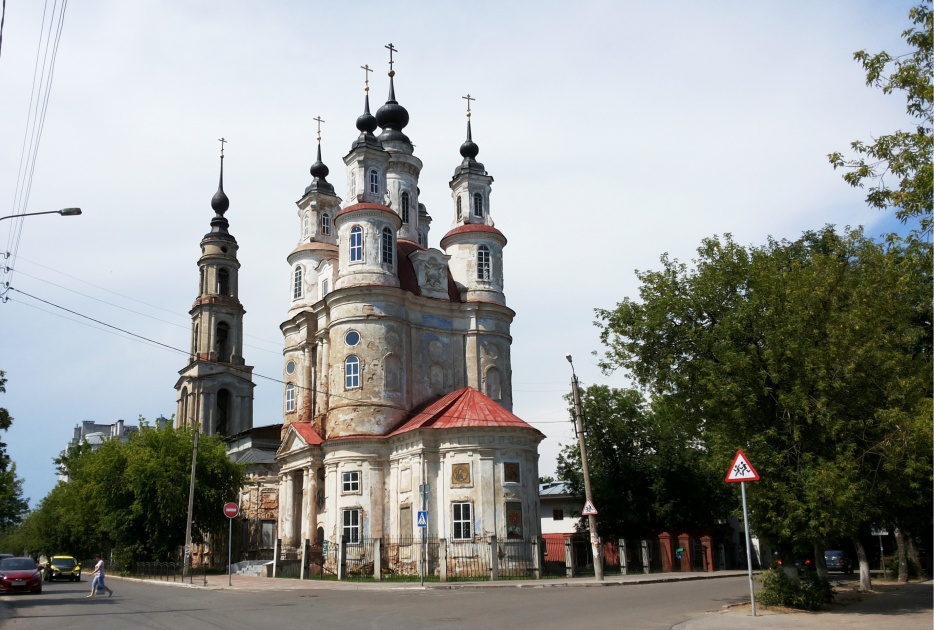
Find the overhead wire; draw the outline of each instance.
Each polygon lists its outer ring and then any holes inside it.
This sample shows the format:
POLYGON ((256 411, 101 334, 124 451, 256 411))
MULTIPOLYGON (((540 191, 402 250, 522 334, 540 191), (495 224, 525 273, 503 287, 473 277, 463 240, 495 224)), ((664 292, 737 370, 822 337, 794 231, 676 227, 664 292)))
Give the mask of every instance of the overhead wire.
MULTIPOLYGON (((89 321, 106 327, 105 332, 116 331, 132 339, 185 355, 191 356, 190 352, 172 346, 80 313, 76 311, 10 286, 9 290, 25 296, 89 321)), ((324 394, 331 398, 341 399, 351 402, 360 402, 358 399, 295 384, 296 388, 303 391, 318 394, 324 394)), ((288 384, 284 380, 268 376, 230 364, 224 364, 228 368, 248 374, 256 377, 283 385, 288 384)), ((526 421, 531 425, 564 423, 568 420, 561 421, 526 421)), ((407 412, 408 419, 415 417, 418 413, 407 412)), ((25 304, 16 300, 16 303, 25 304)), ((456 419, 469 419, 459 417, 456 419)))

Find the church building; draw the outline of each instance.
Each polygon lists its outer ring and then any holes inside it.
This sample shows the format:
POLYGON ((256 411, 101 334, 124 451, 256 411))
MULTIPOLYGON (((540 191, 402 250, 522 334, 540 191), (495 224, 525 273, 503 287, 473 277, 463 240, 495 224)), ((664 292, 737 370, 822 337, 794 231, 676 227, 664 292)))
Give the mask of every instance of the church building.
POLYGON ((506 236, 494 226, 491 208, 492 178, 477 159, 479 148, 472 138, 469 95, 466 136, 450 182, 451 204, 442 212, 449 226, 437 249, 428 247, 430 217, 418 191, 422 163, 405 131, 410 115, 396 99, 391 43, 388 99, 373 115, 370 111, 368 75, 363 106, 348 153, 344 155, 344 200, 327 179, 330 171, 322 160, 319 118, 317 159, 310 168, 312 180, 297 203, 297 245, 288 256, 290 308, 281 328, 284 337, 282 441, 276 457, 279 467, 279 511, 277 529, 284 550, 297 551, 303 543, 416 538, 424 527, 428 537, 457 541, 487 539, 528 539, 540 535, 538 507, 538 446, 544 435, 513 414, 510 325, 515 314, 505 303, 503 258, 506 236))

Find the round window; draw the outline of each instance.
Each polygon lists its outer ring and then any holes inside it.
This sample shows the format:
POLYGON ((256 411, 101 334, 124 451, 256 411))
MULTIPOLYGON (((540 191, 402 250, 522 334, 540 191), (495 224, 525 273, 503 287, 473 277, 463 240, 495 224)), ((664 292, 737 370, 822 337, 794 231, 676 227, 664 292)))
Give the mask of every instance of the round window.
POLYGON ((295 370, 295 365, 294 361, 289 360, 286 366, 286 372, 289 374, 293 374, 295 370))
POLYGON ((351 346, 356 346, 360 341, 360 335, 356 330, 351 330, 346 333, 344 338, 346 345, 351 346))

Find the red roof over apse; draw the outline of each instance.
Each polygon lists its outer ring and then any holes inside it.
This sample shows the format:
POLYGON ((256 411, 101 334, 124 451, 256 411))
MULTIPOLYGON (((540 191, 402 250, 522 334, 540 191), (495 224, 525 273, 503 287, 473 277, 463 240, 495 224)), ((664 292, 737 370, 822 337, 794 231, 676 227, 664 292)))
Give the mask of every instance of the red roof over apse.
POLYGON ((482 428, 509 427, 529 429, 543 436, 539 431, 495 402, 479 391, 470 386, 446 395, 423 410, 393 432, 391 436, 423 428, 440 429, 447 429, 465 427, 482 428))
POLYGON ((290 425, 303 439, 308 445, 319 445, 323 443, 323 441, 313 428, 309 422, 297 422, 290 425))

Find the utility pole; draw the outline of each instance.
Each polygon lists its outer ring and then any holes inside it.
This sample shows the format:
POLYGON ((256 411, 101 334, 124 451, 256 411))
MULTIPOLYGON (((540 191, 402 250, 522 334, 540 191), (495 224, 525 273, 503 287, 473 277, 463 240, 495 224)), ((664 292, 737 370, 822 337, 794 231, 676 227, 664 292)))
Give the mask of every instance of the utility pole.
MULTIPOLYGON (((586 504, 593 505, 591 487, 584 432, 578 380, 573 365, 572 357, 569 353, 566 357, 572 368, 572 392, 573 396, 576 431, 578 437, 585 491, 586 504)), ((596 515, 592 513, 588 515, 588 520, 593 558, 595 578, 598 582, 604 580, 604 574, 602 562, 602 555, 598 532, 596 515)))
POLYGON ((198 444, 200 428, 199 423, 194 423, 192 462, 190 481, 190 486, 185 541, 185 548, 182 572, 182 576, 183 580, 189 576, 191 559, 193 510, 198 444))

